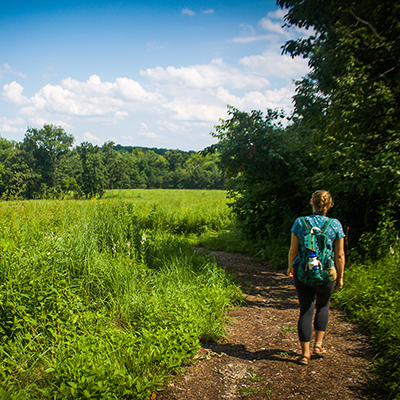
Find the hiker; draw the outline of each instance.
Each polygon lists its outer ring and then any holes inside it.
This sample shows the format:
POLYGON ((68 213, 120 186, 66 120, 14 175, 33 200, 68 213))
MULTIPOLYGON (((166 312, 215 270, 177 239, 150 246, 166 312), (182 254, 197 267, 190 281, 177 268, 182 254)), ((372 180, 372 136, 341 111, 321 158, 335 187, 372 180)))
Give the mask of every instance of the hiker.
POLYGON ((297 218, 291 229, 291 243, 288 257, 289 259, 288 275, 293 277, 300 305, 300 314, 298 322, 298 334, 301 347, 301 355, 297 362, 302 365, 308 365, 311 357, 310 344, 312 336, 312 321, 315 310, 314 325, 314 341, 313 352, 315 356, 321 357, 327 352, 322 344, 328 321, 330 299, 334 289, 341 289, 343 285, 343 275, 345 263, 344 242, 345 235, 341 224, 337 219, 327 218, 327 213, 334 204, 330 193, 324 190, 319 190, 312 194, 311 203, 313 211, 312 215, 297 218), (323 238, 324 248, 313 249, 318 241, 317 235, 323 238), (318 274, 313 276, 309 275, 314 270, 318 270, 318 274), (316 261, 316 252, 320 257, 323 261, 316 261))

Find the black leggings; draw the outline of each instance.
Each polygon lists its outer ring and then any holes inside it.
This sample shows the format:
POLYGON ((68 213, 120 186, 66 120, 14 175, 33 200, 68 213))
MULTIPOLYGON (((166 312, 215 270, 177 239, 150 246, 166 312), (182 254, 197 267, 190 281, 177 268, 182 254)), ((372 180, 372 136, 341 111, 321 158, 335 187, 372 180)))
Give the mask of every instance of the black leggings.
POLYGON ((300 314, 298 324, 298 330, 299 340, 302 342, 310 342, 312 335, 312 321, 314 313, 315 308, 316 310, 314 321, 314 330, 321 331, 325 331, 328 323, 329 315, 329 303, 336 282, 332 281, 325 285, 313 285, 311 286, 300 283, 295 274, 294 279, 300 305, 300 314))

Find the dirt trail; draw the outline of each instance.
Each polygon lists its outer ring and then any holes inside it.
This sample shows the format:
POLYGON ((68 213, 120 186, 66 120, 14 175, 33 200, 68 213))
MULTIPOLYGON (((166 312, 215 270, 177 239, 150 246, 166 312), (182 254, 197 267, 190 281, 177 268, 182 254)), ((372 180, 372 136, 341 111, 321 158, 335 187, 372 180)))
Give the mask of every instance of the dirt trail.
POLYGON ((345 322, 342 313, 332 308, 325 343, 329 353, 322 359, 312 359, 308 367, 297 365, 296 359, 299 355, 299 349, 296 328, 298 313, 298 304, 292 280, 265 263, 255 260, 249 256, 215 251, 209 253, 219 265, 234 272, 238 279, 242 283, 246 301, 245 305, 229 313, 232 322, 228 329, 228 336, 225 341, 200 349, 193 363, 158 395, 156 399, 169 400, 184 400, 283 399, 365 399, 374 400, 384 398, 380 393, 368 387, 368 378, 372 355, 370 340, 358 326, 345 322))

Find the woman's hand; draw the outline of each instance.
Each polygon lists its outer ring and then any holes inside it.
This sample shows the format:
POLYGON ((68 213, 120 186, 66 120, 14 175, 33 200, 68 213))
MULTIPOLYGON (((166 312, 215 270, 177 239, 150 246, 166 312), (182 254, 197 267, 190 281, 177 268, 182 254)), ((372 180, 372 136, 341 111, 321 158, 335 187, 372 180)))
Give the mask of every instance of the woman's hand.
POLYGON ((291 266, 289 266, 287 270, 287 274, 289 277, 293 277, 293 267, 291 266))
POLYGON ((335 289, 338 290, 342 289, 344 283, 343 282, 343 278, 337 278, 335 286, 335 289))

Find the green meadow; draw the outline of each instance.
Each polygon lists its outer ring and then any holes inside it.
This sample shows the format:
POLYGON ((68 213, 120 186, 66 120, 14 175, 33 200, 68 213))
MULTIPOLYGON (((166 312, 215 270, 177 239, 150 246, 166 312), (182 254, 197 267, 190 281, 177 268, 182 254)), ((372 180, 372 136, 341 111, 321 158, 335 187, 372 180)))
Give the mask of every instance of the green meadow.
POLYGON ((104 399, 147 398, 169 380, 184 362, 195 353, 201 343, 223 337, 226 312, 241 299, 241 293, 230 277, 204 254, 195 251, 194 246, 202 238, 216 236, 218 232, 229 232, 232 220, 224 191, 127 190, 107 192, 103 199, 52 201, 48 200, 0 202, 0 306, 2 323, 0 333, 0 398, 23 399, 51 398, 56 399, 99 398, 104 399))

